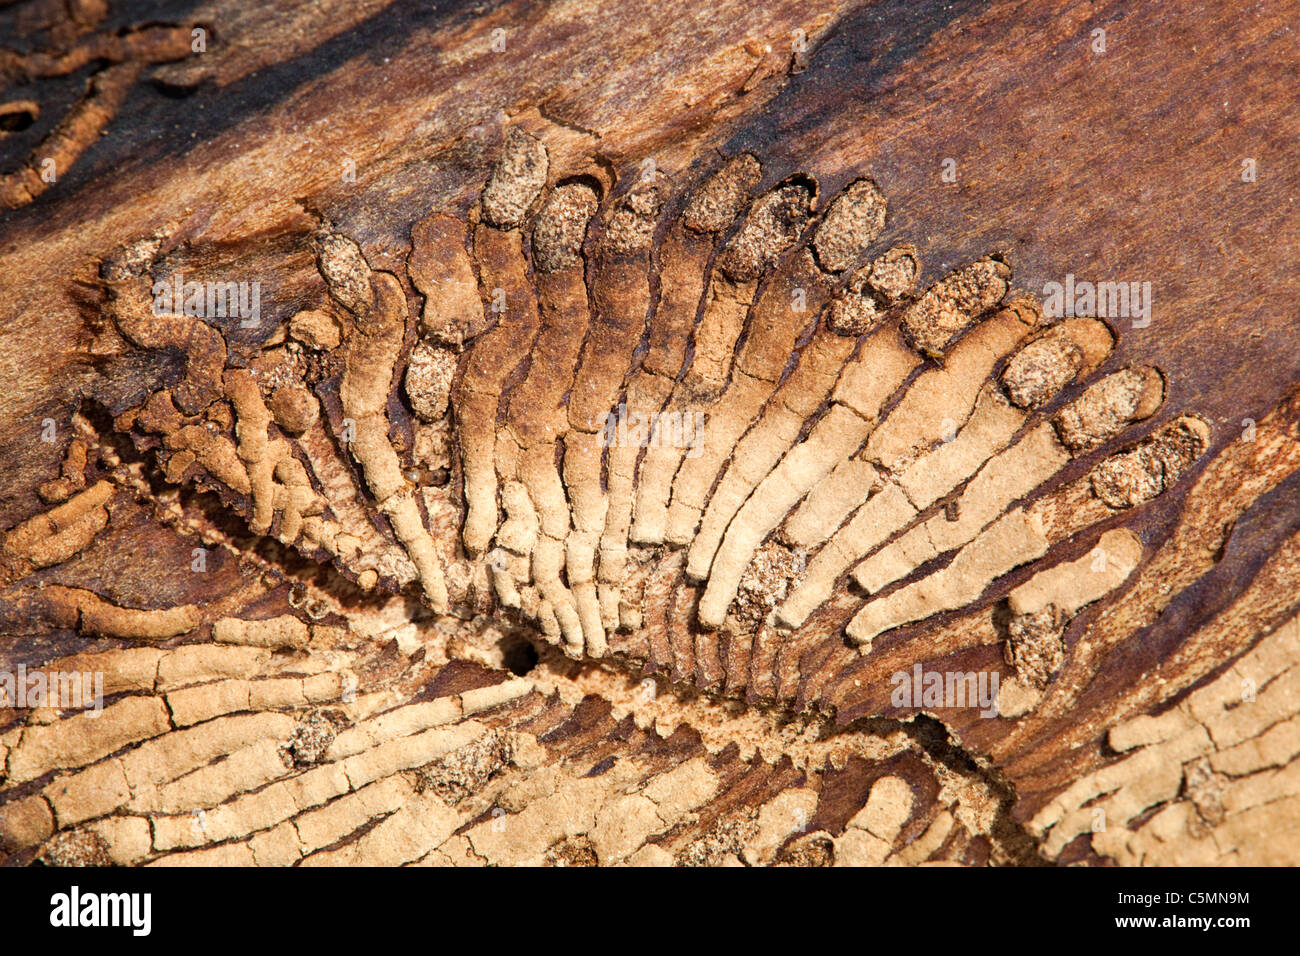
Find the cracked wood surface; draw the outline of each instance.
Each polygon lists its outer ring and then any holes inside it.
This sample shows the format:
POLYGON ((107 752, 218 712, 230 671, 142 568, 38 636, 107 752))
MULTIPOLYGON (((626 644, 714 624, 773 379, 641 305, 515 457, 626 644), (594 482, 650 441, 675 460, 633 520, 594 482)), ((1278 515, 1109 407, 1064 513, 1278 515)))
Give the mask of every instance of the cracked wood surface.
POLYGON ((262 12, 219 1, 145 14, 130 4, 28 2, 6 6, 0 64, 0 362, 8 387, 0 424, 0 657, 6 673, 90 674, 104 683, 98 717, 50 702, 0 709, 0 851, 10 863, 733 865, 1293 863, 1300 857, 1300 700, 1293 686, 1300 653, 1300 339, 1296 335, 1295 133, 1293 9, 1190 11, 1115 4, 590 4, 282 4, 262 12), (1150 282, 1151 322, 1045 313, 1045 283, 1083 280, 1150 282), (256 316, 191 308, 185 283, 259 282, 256 316), (932 696, 927 678, 947 675, 994 700, 932 696))

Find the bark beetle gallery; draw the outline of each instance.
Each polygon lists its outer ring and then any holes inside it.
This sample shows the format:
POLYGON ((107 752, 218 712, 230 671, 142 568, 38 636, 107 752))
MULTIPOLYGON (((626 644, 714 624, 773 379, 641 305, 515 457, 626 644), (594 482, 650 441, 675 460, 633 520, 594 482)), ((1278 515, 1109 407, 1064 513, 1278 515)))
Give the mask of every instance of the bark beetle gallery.
POLYGON ((817 3, 420 5, 393 2, 175 5, 166 23, 134 3, 26 1, 0 9, 1 361, 8 391, 0 418, 0 858, 10 864, 433 865, 1295 864, 1300 858, 1300 383, 1293 161, 1297 89, 1265 78, 1296 59, 1286 7, 1190 14, 1156 5, 817 3))

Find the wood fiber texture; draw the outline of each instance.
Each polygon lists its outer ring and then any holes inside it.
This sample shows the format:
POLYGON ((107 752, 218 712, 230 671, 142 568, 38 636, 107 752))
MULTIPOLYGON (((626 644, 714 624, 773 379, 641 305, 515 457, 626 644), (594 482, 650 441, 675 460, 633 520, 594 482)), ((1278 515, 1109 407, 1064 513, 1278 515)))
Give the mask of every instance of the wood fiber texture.
POLYGON ((490 3, 29 0, 0 7, 0 787, 0 861, 65 865, 991 865, 1300 863, 1300 216, 1300 95, 1294 2, 1200 8, 1115 2, 510 2, 490 3))

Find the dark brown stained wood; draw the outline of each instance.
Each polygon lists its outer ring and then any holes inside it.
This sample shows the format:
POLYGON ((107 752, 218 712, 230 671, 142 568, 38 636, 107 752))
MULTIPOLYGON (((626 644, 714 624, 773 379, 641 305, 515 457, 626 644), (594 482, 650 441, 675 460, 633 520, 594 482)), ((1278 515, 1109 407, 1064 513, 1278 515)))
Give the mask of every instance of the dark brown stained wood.
MULTIPOLYGON (((0 8, 0 671, 133 648, 216 647, 215 622, 295 617, 311 629, 311 646, 207 677, 249 682, 331 675, 343 696, 243 707, 362 726, 377 713, 458 700, 447 738, 491 728, 490 742, 386 773, 458 776, 446 839, 419 855, 500 862, 853 863, 1294 862, 1300 857, 1299 723, 1286 691, 1300 672, 1300 216, 1298 2, 1193 8, 1156 3, 843 0, 642 4, 628 0, 525 2, 60 3, 29 0, 0 8), (764 474, 798 479, 789 448, 843 436, 817 424, 871 418, 830 388, 852 354, 877 355, 857 387, 893 381, 885 335, 911 301, 955 271, 991 255, 1011 270, 1006 307, 1073 279, 1150 283, 1150 323, 1107 316, 1113 350, 1025 420, 1038 427, 1106 376, 1138 366, 1158 370, 1164 401, 1051 472, 1021 503, 1053 501, 1044 549, 948 607, 884 630, 859 649, 853 618, 959 563, 950 552, 914 565, 871 599, 844 568, 827 599, 790 631, 745 620, 738 602, 721 627, 705 627, 711 582, 688 579, 686 552, 659 542, 581 560, 583 510, 616 502, 620 476, 570 409, 646 400, 650 412, 744 409, 724 463, 783 401, 809 404, 764 474), (1049 567, 1090 558, 1101 534, 1124 529, 1141 545, 1134 571, 1064 621, 1061 666, 1019 712, 989 719, 970 706, 896 706, 892 677, 912 670, 1018 675, 1003 652, 1013 624, 1008 596, 1049 567), (860 263, 909 243, 922 265, 918 283, 858 345, 772 304, 836 195, 867 177, 888 202, 884 229, 861 240, 860 263), (533 202, 520 225, 484 220, 479 198, 513 127, 545 145, 548 188, 581 181, 600 201, 566 285, 534 268, 533 202), (771 190, 796 181, 817 194, 809 230, 799 220, 751 288, 711 270, 677 377, 644 363, 679 276, 716 266, 771 190), (145 319, 150 280, 178 274, 197 282, 260 281, 261 322, 205 318, 212 340, 145 319), (1127 509, 1101 508, 1087 483, 1101 461, 1160 440, 1190 415, 1205 438, 1148 501, 1127 509), (606 784, 586 821, 539 847, 494 844, 493 808, 515 815, 606 784), (721 232, 687 231, 677 220, 701 182, 744 153, 762 169, 721 232), (241 381, 265 402, 291 378, 321 415, 309 428, 251 431, 260 410, 235 399, 241 381), (795 350, 777 383, 726 366, 721 396, 694 389, 691 365, 722 340, 722 359, 795 350), (600 813, 649 814, 636 789, 661 778, 690 805, 655 796, 661 821, 626 848, 599 827, 600 813), (424 422, 405 373, 419 349, 453 404, 453 417, 424 422), (489 547, 468 555, 462 526, 473 487, 502 507, 489 547), (632 254, 610 252, 611 218, 646 207, 654 237, 632 254), (906 815, 878 834, 859 825, 872 799, 898 801, 889 778, 912 794, 906 815), (298 347, 289 324, 309 310, 340 331, 338 348, 298 347), (198 624, 151 640, 133 631, 188 606, 198 624), (824 395, 814 394, 809 366, 839 348, 824 395), (228 470, 199 447, 205 433, 229 439, 228 470), (449 302, 462 337, 420 323, 449 302), (495 285, 535 310, 497 317, 495 285), (774 837, 759 825, 797 808, 802 823, 774 837), (1111 807, 1109 830, 1087 831, 1083 814, 1111 807), (1222 702, 1245 679, 1257 709, 1222 702), (591 364, 542 368, 548 348, 591 364), (297 532, 312 519, 335 528, 329 540, 297 532), (737 296, 741 327, 726 325, 724 296, 737 296), (478 716, 466 702, 506 693, 478 716), (663 194, 645 201, 647 168, 663 194)), ((158 812, 119 804, 80 818, 47 787, 123 758, 116 748, 62 765, 15 753, 39 715, 0 710, 0 859, 27 863, 56 836, 36 821, 50 805, 63 832, 158 812)), ((877 432, 974 336, 964 330, 943 353, 917 356, 879 400, 877 432)), ((215 842, 220 863, 265 862, 277 822, 215 842)), ((351 830, 308 850, 348 862, 398 862, 351 830)), ((157 843, 136 854, 118 821, 98 836, 132 863, 200 847, 157 843)), ((718 554, 737 545, 768 490, 742 494, 718 554)), ((920 509, 920 519, 957 521, 966 476, 920 509)), ((802 265, 830 299, 851 276, 802 265)), ((948 407, 937 401, 914 421, 935 440, 948 407)), ((744 551, 752 602, 774 587, 744 551)), ((412 782, 406 813, 425 812, 423 783, 412 782)), ((152 702, 172 692, 160 683, 124 696, 152 702)))

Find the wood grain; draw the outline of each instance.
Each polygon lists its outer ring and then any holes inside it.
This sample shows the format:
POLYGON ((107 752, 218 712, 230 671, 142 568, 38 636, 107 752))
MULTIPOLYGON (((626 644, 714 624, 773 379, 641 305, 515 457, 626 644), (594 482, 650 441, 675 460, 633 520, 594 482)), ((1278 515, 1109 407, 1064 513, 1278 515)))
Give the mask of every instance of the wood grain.
MULTIPOLYGON (((987 863, 1295 862, 1300 852, 1295 623, 1300 607, 1300 353, 1296 142, 1300 140, 1294 3, 1195 8, 1113 2, 746 2, 360 3, 58 3, 30 0, 0 10, 0 527, 0 658, 6 671, 95 654, 212 646, 215 621, 292 615, 312 624, 311 648, 242 676, 195 671, 194 683, 336 675, 354 700, 298 699, 266 708, 306 725, 327 710, 342 729, 452 695, 461 701, 445 753, 389 772, 397 812, 436 821, 439 843, 405 850, 353 828, 333 843, 278 850, 287 820, 254 820, 204 851, 217 863, 316 862, 987 863), (765 624, 702 628, 682 553, 668 547, 633 549, 605 655, 563 656, 543 614, 505 608, 486 564, 463 549, 465 426, 454 416, 430 425, 414 413, 401 376, 422 334, 436 223, 458 224, 491 321, 478 200, 512 126, 539 138, 549 155, 548 186, 580 180, 601 199, 584 251, 582 324, 625 309, 651 325, 580 340, 624 376, 638 368, 677 281, 718 254, 711 237, 675 259, 683 207, 723 161, 747 152, 762 164, 753 197, 795 180, 815 184, 814 228, 835 196, 864 176, 879 186, 889 213, 862 261, 909 243, 923 265, 916 294, 990 254, 1011 268, 1005 305, 1073 278, 1150 284, 1150 324, 1109 316, 1114 349, 1029 422, 1044 422, 1102 377, 1136 365, 1158 369, 1165 392, 1157 410, 1051 474, 1032 501, 1085 487, 1096 465, 1192 415, 1209 428, 1206 448, 1152 500, 1070 527, 1042 558, 1002 572, 973 600, 878 635, 864 654, 845 633, 867 596, 843 574, 831 597, 790 633, 765 624), (122 332, 123 291, 102 265, 138 239, 159 242, 144 270, 207 281, 259 280, 262 320, 213 319, 229 369, 250 369, 269 396, 290 321, 305 309, 329 312, 347 344, 291 359, 322 409, 319 428, 288 440, 327 516, 359 542, 359 551, 250 529, 254 497, 179 459, 175 426, 149 428, 145 403, 184 382, 197 340, 141 347, 122 332), (1007 594, 1050 566, 1087 557, 1104 531, 1136 534, 1143 557, 1123 583, 1067 621, 1062 668, 1018 716, 981 717, 978 708, 895 705, 892 674, 994 672, 1009 684, 1007 594), (367 355, 358 328, 398 355, 372 410, 408 481, 451 594, 452 614, 435 614, 408 565, 415 554, 388 495, 344 440, 351 375, 367 355), (59 505, 48 484, 60 478, 112 485, 104 526, 65 559, 43 564, 15 544, 59 505), (44 589, 62 586, 128 609, 201 608, 198 628, 151 644, 129 633, 98 637, 44 589), (643 179, 649 160, 666 185, 649 254, 622 273, 605 245, 611 215, 643 179), (319 252, 330 235, 353 241, 367 265, 362 289, 400 288, 395 330, 380 333, 376 311, 346 303, 319 252), (587 774, 609 781, 592 791, 590 819, 558 823, 547 846, 500 838, 493 819, 552 815, 555 792, 585 793, 587 774), (463 708, 467 693, 514 677, 529 690, 487 711, 488 752, 463 708), (620 812, 645 816, 638 843, 623 847, 599 821, 620 812), (1070 811, 1108 806, 1107 825, 1066 837, 1070 811), (1178 715, 1192 722, 1129 749, 1115 743, 1178 715), (888 822, 889 777, 911 793, 907 818, 888 822), (447 752, 481 767, 451 786, 447 752), (74 437, 90 447, 85 469, 64 470, 74 437), (1214 710, 1249 678, 1252 698, 1214 710)), ((132 844, 144 804, 127 801, 79 820, 56 788, 126 758, 116 750, 16 781, 14 758, 57 713, 6 707, 0 722, 0 849, 12 864, 103 851, 115 862, 144 863, 201 847, 132 844)), ((525 359, 501 374, 501 395, 558 394, 574 373, 528 357, 530 340, 510 343, 525 359)), ((780 383, 810 361, 815 315, 780 315, 781 335, 797 344, 780 383)), ((925 358, 881 407, 884 422, 930 370, 954 365, 954 351, 925 358)), ((757 283, 759 300, 796 261, 807 231, 757 283)), ((527 225, 519 237, 523 286, 537 286, 527 225)), ((167 699, 157 679, 108 698, 167 699)), ((449 349, 463 376, 479 327, 449 349)), ((293 764, 276 772, 285 785, 332 763, 293 764)), ((834 404, 828 395, 803 417, 805 438, 834 404)), ((500 469, 506 411, 488 420, 500 469)), ((761 604, 767 580, 749 561, 749 598, 761 604)), ((561 434, 555 464, 575 505, 561 434)), ((910 571, 905 586, 947 566, 946 558, 910 571)), ((948 514, 961 486, 920 513, 948 514)), ((736 355, 763 333, 756 321, 739 336, 736 355)), ((232 766, 232 794, 259 787, 232 766)), ((509 571, 530 587, 527 551, 509 571)), ((201 427, 239 435, 210 414, 201 427)), ((691 394, 688 411, 716 407, 691 394)))

